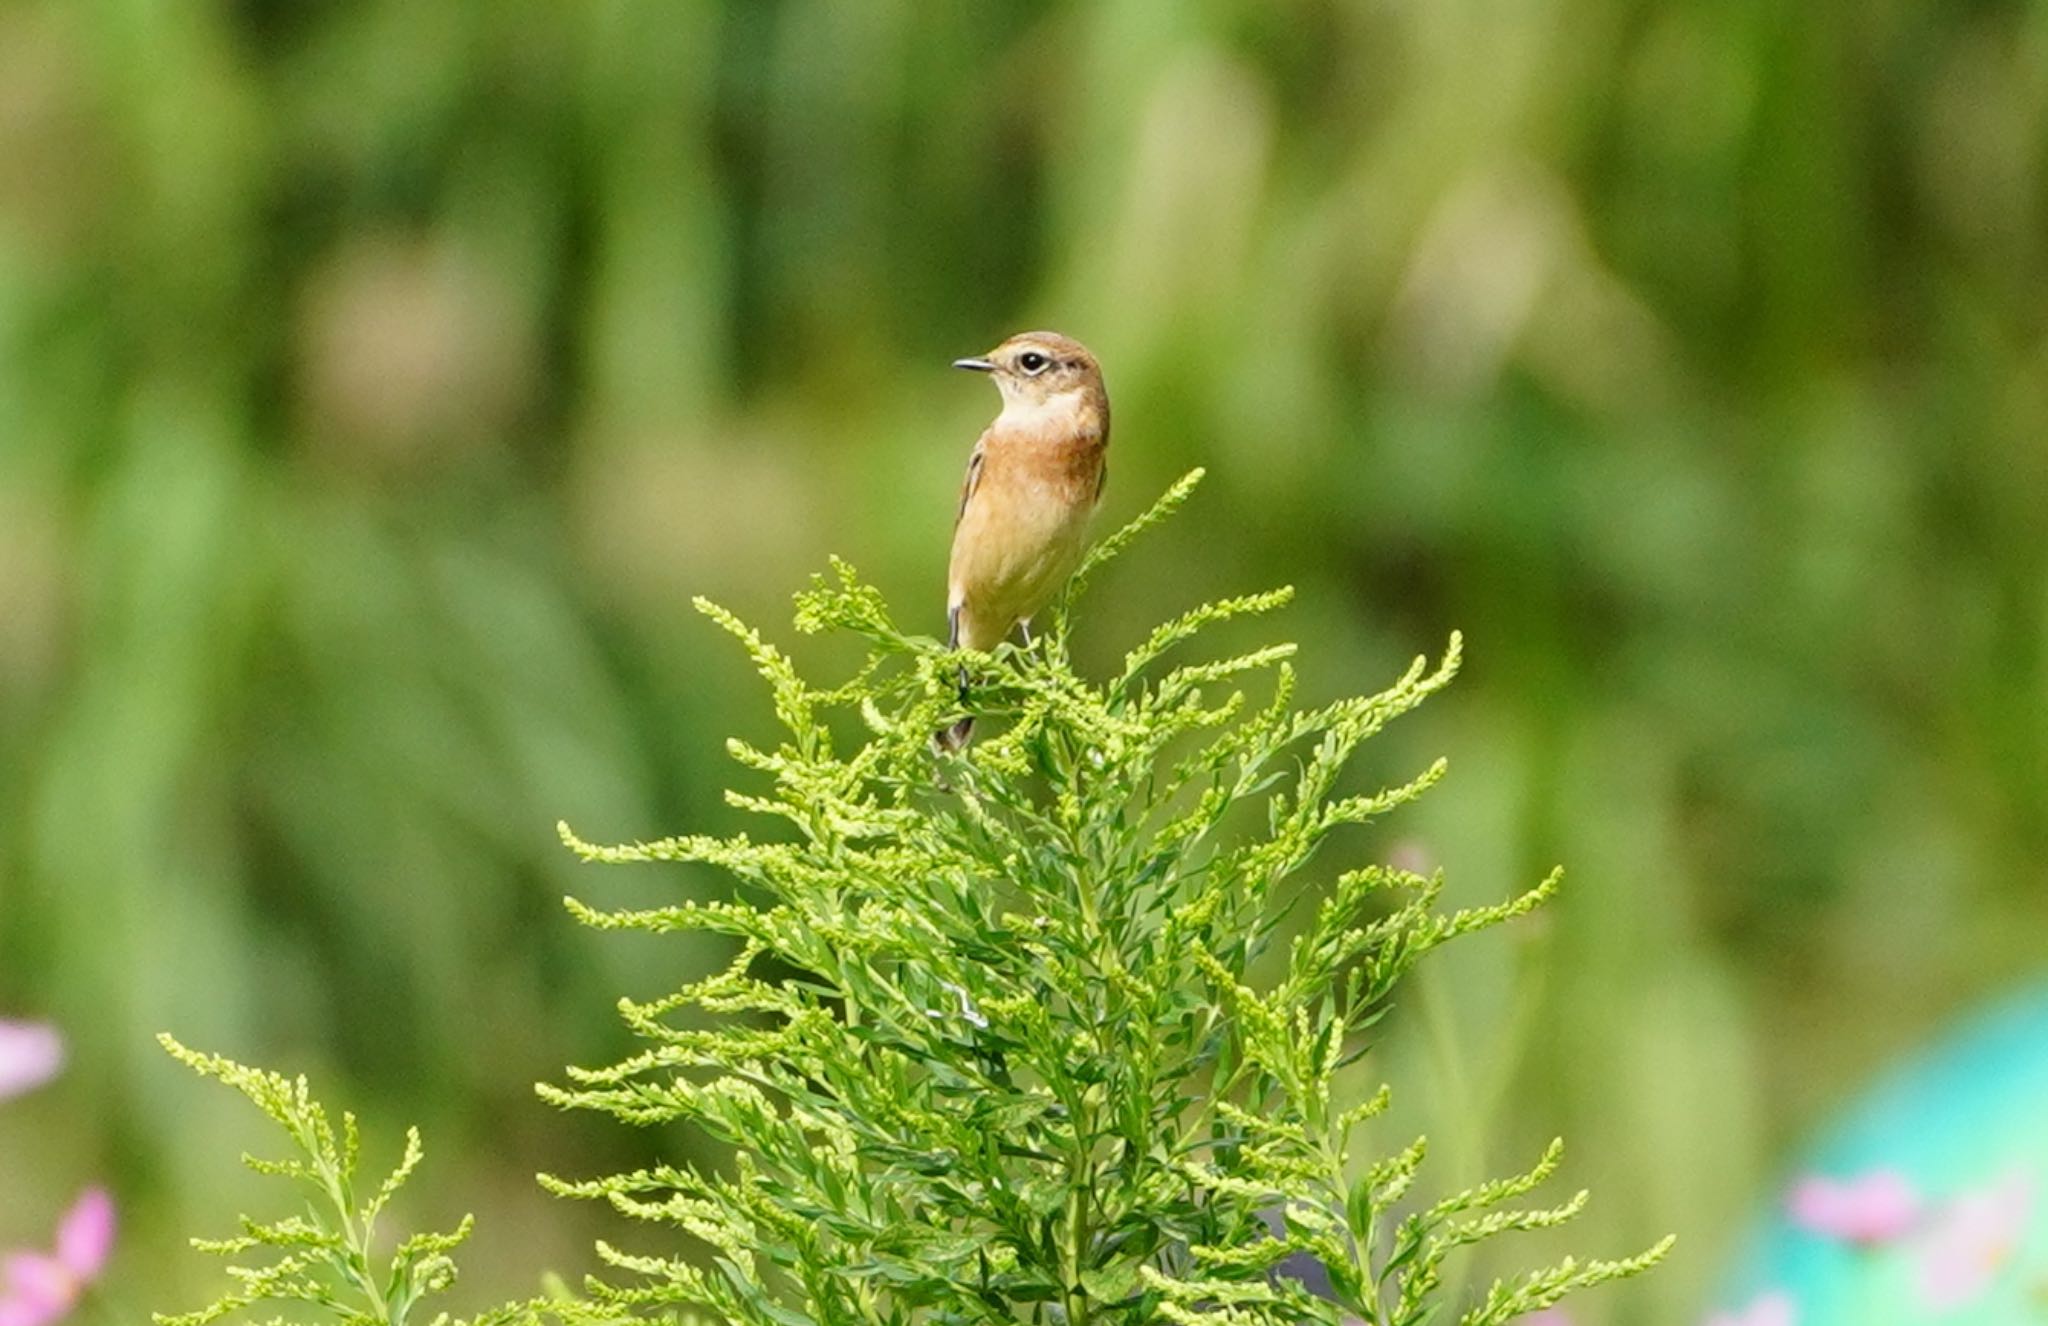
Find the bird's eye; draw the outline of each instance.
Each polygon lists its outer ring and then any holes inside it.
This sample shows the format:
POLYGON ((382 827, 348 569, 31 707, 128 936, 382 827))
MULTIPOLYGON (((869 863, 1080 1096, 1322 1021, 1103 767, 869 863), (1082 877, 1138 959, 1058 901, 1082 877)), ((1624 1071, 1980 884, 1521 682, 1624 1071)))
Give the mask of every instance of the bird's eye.
POLYGON ((1018 357, 1018 365, 1026 374, 1035 375, 1043 371, 1050 365, 1051 361, 1047 356, 1034 350, 1025 352, 1018 357))

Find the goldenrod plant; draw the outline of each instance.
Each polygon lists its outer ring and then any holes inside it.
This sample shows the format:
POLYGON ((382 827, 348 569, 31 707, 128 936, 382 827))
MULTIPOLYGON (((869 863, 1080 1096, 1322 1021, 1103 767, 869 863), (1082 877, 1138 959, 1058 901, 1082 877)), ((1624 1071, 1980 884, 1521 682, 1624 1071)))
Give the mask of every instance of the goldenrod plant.
MULTIPOLYGON (((418 1129, 407 1129, 403 1152, 395 1168, 367 1194, 359 1183, 360 1134, 354 1114, 343 1113, 338 1130, 303 1076, 291 1078, 190 1049, 166 1034, 159 1038, 168 1052, 194 1070, 240 1091, 287 1135, 293 1154, 278 1160, 244 1154, 244 1164, 259 1173, 286 1179, 301 1188, 303 1213, 266 1221, 242 1217, 240 1233, 225 1238, 192 1240, 197 1249, 237 1261, 227 1269, 232 1287, 203 1309, 155 1316, 159 1326, 200 1326, 254 1308, 293 1304, 321 1309, 324 1318, 356 1326, 403 1326, 427 1298, 453 1285, 457 1272, 451 1254, 469 1235, 474 1221, 467 1215, 452 1232, 411 1234, 384 1254, 373 1246, 379 1218, 425 1156, 418 1129)), ((492 1314, 469 1325, 485 1326, 507 1314, 492 1314)))
MULTIPOLYGON (((1444 774, 1441 762, 1384 791, 1344 792, 1339 781, 1362 744, 1452 679, 1460 641, 1375 694, 1297 708, 1291 645, 1185 662, 1179 653, 1207 627, 1279 608, 1287 590, 1211 602, 1153 629, 1107 680, 1085 680, 1071 665, 1064 611, 1030 644, 966 653, 899 629, 878 590, 838 561, 796 600, 800 632, 852 631, 869 649, 850 681, 814 686, 784 651, 716 604, 698 606, 741 643, 768 687, 781 732, 776 745, 727 744, 754 784, 727 799, 769 821, 766 832, 599 846, 561 834, 589 862, 703 862, 733 877, 729 897, 628 912, 567 903, 575 918, 598 929, 713 933, 733 946, 727 966, 655 1000, 623 999, 620 1014, 646 1048, 611 1067, 572 1069, 543 1098, 638 1125, 686 1123, 730 1151, 716 1166, 656 1162, 622 1175, 541 1178, 553 1192, 601 1201, 659 1232, 598 1244, 605 1270, 552 1312, 598 1321, 647 1314, 769 1326, 910 1326, 913 1322, 1178 1323, 1498 1326, 1588 1286, 1645 1270, 1670 1242, 1618 1260, 1567 1261, 1498 1283, 1466 1284, 1449 1258, 1464 1244, 1568 1221, 1586 1200, 1520 1205, 1560 1164, 1555 1144, 1525 1174, 1431 1199, 1421 1196, 1425 1140, 1370 1154, 1360 1131, 1390 1100, 1361 1063, 1398 980, 1440 943, 1523 916, 1553 893, 1558 876, 1493 906, 1440 910, 1442 878, 1378 863, 1320 869, 1331 840, 1418 797, 1444 774), (929 738, 966 704, 980 721, 974 746, 937 753, 929 738), (1305 1253, 1329 1272, 1322 1294, 1281 1269, 1305 1253)), ((1091 552, 1069 592, 1188 498, 1199 470, 1091 552)), ((293 1239, 296 1226, 249 1226, 249 1240, 293 1239)))

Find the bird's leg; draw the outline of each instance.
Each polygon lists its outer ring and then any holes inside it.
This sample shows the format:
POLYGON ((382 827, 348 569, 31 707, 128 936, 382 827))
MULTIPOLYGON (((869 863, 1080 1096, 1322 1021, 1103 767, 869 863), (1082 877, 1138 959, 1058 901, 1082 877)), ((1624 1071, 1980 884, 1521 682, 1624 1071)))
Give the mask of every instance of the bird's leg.
POLYGON ((1029 649, 1033 643, 1033 636, 1029 619, 1019 619, 1018 628, 1025 648, 1029 649))

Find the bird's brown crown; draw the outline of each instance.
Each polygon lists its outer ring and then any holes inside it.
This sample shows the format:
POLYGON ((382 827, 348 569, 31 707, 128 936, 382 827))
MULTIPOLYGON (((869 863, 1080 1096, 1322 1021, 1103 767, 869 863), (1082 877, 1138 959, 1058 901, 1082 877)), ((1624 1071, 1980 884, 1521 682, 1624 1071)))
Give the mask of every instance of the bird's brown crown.
POLYGON ((1006 409, 1036 412, 1056 403, 1068 404, 1107 423, 1107 401, 1100 368, 1093 354, 1081 343, 1056 331, 1032 331, 1011 336, 984 357, 957 361, 958 366, 990 373, 1003 397, 1006 409))

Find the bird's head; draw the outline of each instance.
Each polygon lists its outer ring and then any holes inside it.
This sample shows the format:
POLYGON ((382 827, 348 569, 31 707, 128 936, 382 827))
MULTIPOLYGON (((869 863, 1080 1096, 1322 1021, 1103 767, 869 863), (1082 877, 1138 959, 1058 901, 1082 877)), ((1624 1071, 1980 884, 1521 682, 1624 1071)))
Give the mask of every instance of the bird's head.
POLYGON ((1038 331, 1014 335, 984 356, 953 361, 956 367, 990 374, 1002 396, 1006 413, 1033 414, 1063 406, 1106 414, 1106 400, 1100 367, 1092 353, 1077 341, 1056 332, 1038 331))

